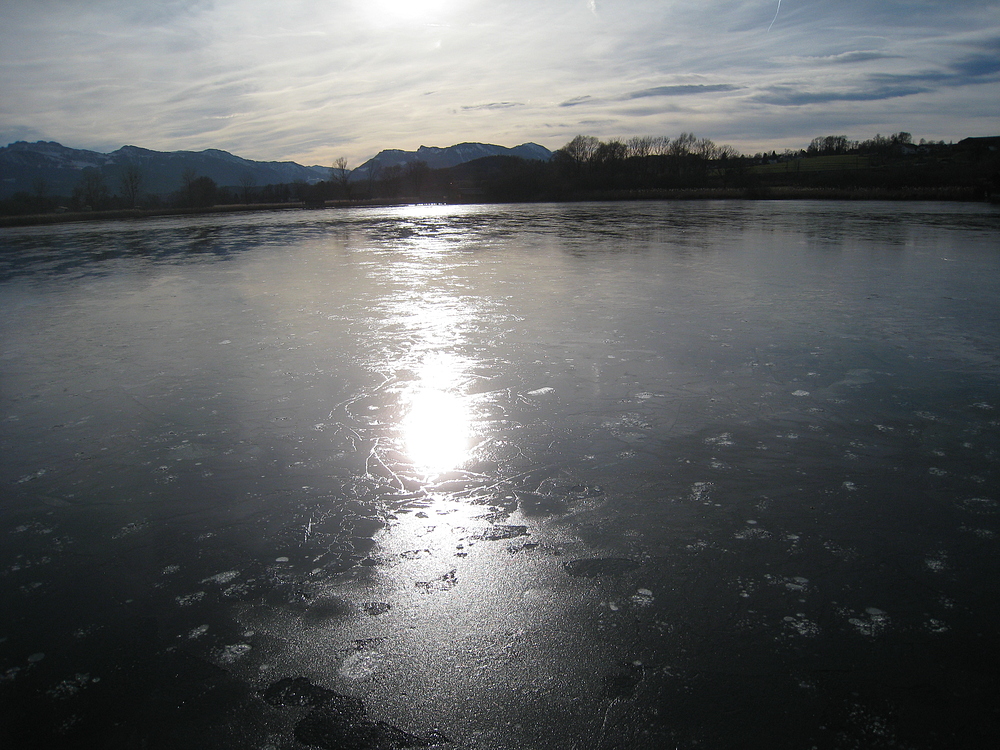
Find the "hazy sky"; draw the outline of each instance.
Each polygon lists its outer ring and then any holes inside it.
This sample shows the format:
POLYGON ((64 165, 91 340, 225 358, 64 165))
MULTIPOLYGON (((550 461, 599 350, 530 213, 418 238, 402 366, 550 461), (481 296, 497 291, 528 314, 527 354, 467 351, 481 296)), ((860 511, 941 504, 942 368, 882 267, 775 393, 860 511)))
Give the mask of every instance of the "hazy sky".
POLYGON ((109 151, 128 143, 158 150, 219 148, 253 159, 327 164, 344 155, 353 167, 383 148, 412 149, 474 140, 511 146, 532 140, 555 150, 579 132, 602 138, 677 134, 683 130, 749 151, 805 147, 814 136, 833 134, 862 138, 903 130, 934 141, 1000 133, 1000 3, 995 0, 781 0, 654 0, 72 0, 0 0, 0 146, 15 140, 56 140, 68 146, 109 151))

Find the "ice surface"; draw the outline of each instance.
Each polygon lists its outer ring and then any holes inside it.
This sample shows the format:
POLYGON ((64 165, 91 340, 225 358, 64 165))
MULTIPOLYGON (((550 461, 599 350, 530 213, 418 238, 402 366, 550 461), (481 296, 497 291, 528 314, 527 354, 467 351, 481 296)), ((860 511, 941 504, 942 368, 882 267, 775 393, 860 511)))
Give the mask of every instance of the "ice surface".
POLYGON ((957 204, 648 203, 345 209, 62 226, 0 231, 0 484, 0 592, 9 612, 0 646, 0 692, 6 731, 24 746, 118 745, 244 747, 249 736, 265 744, 433 742, 439 725, 456 748, 573 747, 602 738, 602 747, 932 746, 943 736, 982 745, 997 698, 987 643, 998 606, 1000 335, 1000 219, 991 207, 957 204))

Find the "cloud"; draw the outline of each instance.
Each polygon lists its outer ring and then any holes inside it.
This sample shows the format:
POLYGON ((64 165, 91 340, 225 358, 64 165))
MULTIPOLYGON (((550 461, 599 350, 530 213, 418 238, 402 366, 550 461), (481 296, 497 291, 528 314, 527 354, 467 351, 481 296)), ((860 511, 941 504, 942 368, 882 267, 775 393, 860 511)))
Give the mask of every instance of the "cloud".
POLYGON ((953 63, 951 67, 959 73, 970 78, 978 78, 991 75, 1000 72, 1000 58, 990 55, 981 55, 967 58, 953 63))
POLYGON ((49 136, 34 127, 13 124, 3 128, 0 132, 0 145, 6 145, 18 141, 26 141, 49 140, 49 136))
POLYGON ((432 23, 380 23, 366 0, 319 3, 309 0, 143 0, 0 0, 0 133, 57 140, 76 147, 129 143, 161 150, 220 148, 252 158, 327 163, 341 154, 357 164, 380 149, 479 140, 510 145, 533 140, 553 148, 591 127, 598 138, 692 130, 721 141, 764 146, 776 134, 808 143, 817 132, 854 132, 857 128, 905 129, 920 137, 951 139, 997 129, 986 102, 1000 100, 1000 9, 995 0, 883 0, 798 0, 784 3, 770 33, 764 33, 776 12, 776 0, 637 0, 591 3, 586 0, 453 0, 441 3, 432 23))
POLYGON ((971 78, 978 78, 992 75, 1000 71, 1000 38, 991 38, 970 46, 975 47, 978 51, 974 54, 962 57, 952 62, 950 67, 961 75, 971 78))
POLYGON ((525 106, 524 103, 518 102, 492 102, 475 105, 464 105, 460 108, 465 111, 484 110, 501 110, 525 106))
POLYGON ((863 63, 872 61, 898 58, 899 55, 877 50, 852 50, 834 54, 821 56, 801 56, 776 58, 776 62, 788 65, 834 65, 863 63))
POLYGON ((797 90, 789 86, 775 86, 754 98, 759 102, 783 106, 798 106, 841 101, 850 102, 856 102, 879 101, 908 96, 928 91, 924 88, 915 86, 886 86, 874 89, 842 91, 811 91, 797 90))
POLYGON ((666 85, 641 90, 628 93, 621 97, 622 100, 627 100, 647 97, 670 96, 685 96, 709 93, 736 91, 743 87, 730 84, 689 84, 685 85, 666 85))
POLYGON ((783 106, 797 106, 837 101, 858 102, 881 101, 931 92, 941 89, 970 85, 996 83, 992 80, 982 80, 987 76, 1000 71, 1000 63, 992 59, 968 58, 964 61, 953 63, 948 67, 959 74, 946 71, 930 71, 908 74, 870 74, 851 87, 837 90, 816 91, 789 85, 774 85, 766 88, 754 97, 756 101, 783 106))
MULTIPOLYGON (((609 103, 656 97, 677 97, 737 91, 744 87, 731 84, 672 84, 642 89, 629 92, 617 96, 598 98, 588 95, 579 96, 559 103, 559 107, 574 107, 584 105, 590 105, 595 106, 609 103)), ((651 112, 664 110, 651 108, 646 110, 630 109, 629 112, 651 112)))

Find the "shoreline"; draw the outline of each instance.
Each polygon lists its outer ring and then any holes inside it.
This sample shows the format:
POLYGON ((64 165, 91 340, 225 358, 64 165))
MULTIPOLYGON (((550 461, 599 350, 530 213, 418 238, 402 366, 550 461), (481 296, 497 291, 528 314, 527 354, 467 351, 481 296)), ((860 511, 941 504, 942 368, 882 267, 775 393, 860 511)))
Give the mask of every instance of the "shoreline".
MULTIPOLYGON (((787 200, 876 201, 948 201, 952 202, 997 203, 997 199, 977 197, 975 189, 963 187, 911 188, 897 189, 875 188, 840 189, 836 188, 811 188, 790 186, 762 187, 752 188, 707 188, 599 191, 575 194, 569 197, 531 202, 577 203, 590 201, 717 200, 753 200, 758 201, 787 200)), ((365 201, 327 201, 322 206, 303 202, 262 204, 234 204, 195 208, 128 209, 0 216, 0 228, 33 226, 68 223, 151 219, 165 217, 289 210, 306 210, 434 204, 459 205, 481 203, 510 203, 522 201, 400 200, 369 200, 365 201)))

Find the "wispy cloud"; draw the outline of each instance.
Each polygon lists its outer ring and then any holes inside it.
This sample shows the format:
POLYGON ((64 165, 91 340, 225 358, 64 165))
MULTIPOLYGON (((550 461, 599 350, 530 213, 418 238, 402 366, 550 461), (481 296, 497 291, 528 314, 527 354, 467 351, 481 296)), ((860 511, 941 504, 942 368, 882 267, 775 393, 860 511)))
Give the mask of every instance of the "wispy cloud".
POLYGON ((755 97, 757 102, 786 106, 796 106, 834 102, 860 102, 879 101, 908 96, 928 91, 925 87, 901 85, 893 86, 886 85, 874 88, 837 91, 818 91, 798 90, 790 86, 775 86, 755 97))
POLYGON ((968 55, 954 60, 950 66, 958 74, 972 78, 991 76, 1000 72, 1000 38, 992 38, 968 45, 975 51, 968 55))
POLYGON ((525 106, 524 103, 518 102, 492 102, 488 103, 473 105, 464 105, 460 108, 467 111, 482 110, 501 110, 525 106))
POLYGON ((684 85, 664 85, 627 93, 620 98, 625 100, 649 97, 674 96, 684 96, 735 91, 742 87, 732 84, 686 84, 684 85))
POLYGON ((575 97, 559 103, 559 107, 571 107, 594 102, 594 98, 589 95, 584 95, 575 97))
POLYGON ((784 106, 796 106, 838 101, 853 102, 881 101, 931 92, 944 88, 954 89, 960 86, 991 84, 996 81, 984 79, 1000 71, 1000 65, 996 61, 977 58, 951 64, 949 71, 927 71, 909 74, 872 74, 858 80, 853 86, 823 90, 811 90, 807 86, 775 85, 765 89, 754 97, 757 101, 784 106))
POLYGON ((688 130, 745 148, 804 143, 823 132, 906 129, 918 136, 949 139, 996 130, 995 112, 985 102, 1000 100, 1000 9, 995 0, 954 0, 944 3, 904 0, 802 0, 781 3, 758 0, 638 0, 599 3, 589 0, 438 0, 428 16, 391 15, 392 5, 360 0, 320 3, 311 0, 39 0, 0 0, 0 132, 15 137, 54 139, 79 147, 133 144, 162 149, 220 147, 252 158, 327 163, 340 154, 357 163, 381 149, 480 140, 512 145, 533 139, 555 149, 580 131, 603 137, 688 130))
POLYGON ((792 56, 775 58, 776 62, 787 65, 795 65, 799 66, 812 65, 816 66, 864 63, 879 60, 898 58, 898 55, 878 50, 851 50, 834 54, 819 56, 792 56))

